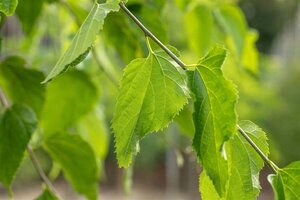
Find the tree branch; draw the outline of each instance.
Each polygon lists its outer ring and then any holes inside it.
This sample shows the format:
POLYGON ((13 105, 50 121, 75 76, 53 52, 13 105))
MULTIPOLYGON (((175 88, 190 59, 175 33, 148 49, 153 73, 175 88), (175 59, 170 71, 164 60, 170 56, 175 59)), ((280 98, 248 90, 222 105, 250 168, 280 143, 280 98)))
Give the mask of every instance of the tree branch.
POLYGON ((242 128, 238 125, 237 126, 239 132, 247 141, 259 155, 269 167, 276 175, 279 168, 264 154, 260 149, 252 140, 242 128))
POLYGON ((145 36, 150 38, 159 46, 175 61, 178 65, 184 69, 186 69, 186 64, 181 61, 176 55, 161 42, 158 38, 143 25, 131 12, 125 5, 123 2, 120 2, 119 5, 124 12, 138 25, 140 29, 144 32, 145 36))
MULTIPOLYGON (((34 166, 39 175, 42 179, 43 181, 52 193, 59 197, 59 196, 51 182, 46 175, 41 167, 39 162, 32 149, 28 143, 27 147, 27 151, 34 166)), ((0 89, 0 100, 5 109, 10 107, 10 104, 1 87, 0 89)))

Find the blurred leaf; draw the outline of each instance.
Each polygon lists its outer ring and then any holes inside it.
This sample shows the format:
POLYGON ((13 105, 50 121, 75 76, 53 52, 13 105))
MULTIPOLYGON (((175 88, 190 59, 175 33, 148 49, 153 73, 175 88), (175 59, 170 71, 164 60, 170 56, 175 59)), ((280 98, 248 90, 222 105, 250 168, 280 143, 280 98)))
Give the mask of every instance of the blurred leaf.
POLYGON ((5 59, 0 65, 0 84, 3 88, 10 100, 16 103, 23 103, 31 107, 35 112, 38 117, 40 116, 44 102, 45 98, 45 87, 39 83, 44 79, 44 75, 40 72, 32 69, 25 69, 25 60, 19 57, 13 56, 5 59))
POLYGON ((41 13, 44 0, 20 0, 20 2, 19 2, 16 10, 16 14, 21 22, 24 32, 27 34, 31 33, 31 32, 35 25, 36 21, 40 14, 41 13))
POLYGON ((53 135, 45 141, 45 148, 55 162, 57 162, 61 167, 67 180, 69 181, 74 189, 80 193, 85 195, 88 199, 92 200, 96 200, 98 195, 98 172, 96 160, 94 153, 92 149, 80 136, 76 135, 72 135, 64 133, 60 133, 53 135))
POLYGON ((227 170, 228 166, 223 154, 224 149, 223 148, 224 142, 230 138, 236 131, 236 122, 237 118, 235 110, 235 106, 237 99, 237 93, 234 85, 223 77, 221 68, 226 57, 227 51, 222 47, 216 46, 204 57, 201 60, 191 79, 192 83, 191 89, 195 96, 196 101, 194 105, 194 122, 196 131, 193 141, 193 146, 201 163, 207 174, 210 177, 220 196, 224 196, 225 192, 226 183, 228 179, 228 175, 227 170))
POLYGON ((107 128, 105 123, 104 116, 104 115, 101 109, 96 109, 96 111, 94 111, 89 114, 80 121, 78 131, 81 136, 85 140, 90 144, 94 151, 97 157, 101 159, 101 160, 105 159, 105 158, 107 154, 109 142, 109 136, 107 128))
MULTIPOLYGON (((240 135, 235 135, 226 145, 228 151, 227 151, 229 166, 230 173, 229 182, 226 189, 226 199, 230 200, 232 199, 243 200, 256 199, 260 193, 259 174, 260 170, 264 167, 264 162, 250 144, 240 135)), ((253 141, 262 151, 266 156, 269 152, 266 134, 256 125, 249 121, 242 121, 238 124, 240 124, 241 128, 246 132, 253 141)))
POLYGON ((51 192, 48 188, 44 188, 44 190, 42 194, 38 197, 34 200, 58 200, 58 198, 53 194, 51 192))
POLYGON ((1 0, 0 3, 0 12, 2 12, 7 16, 9 16, 13 14, 17 6, 18 2, 18 0, 1 0))
POLYGON ((36 128, 38 122, 34 113, 30 108, 19 104, 14 104, 10 109, 9 107, 1 117, 0 115, 0 176, 0 180, 7 189, 10 189, 11 184, 14 178, 15 174, 21 163, 23 158, 24 153, 32 135, 36 128))
POLYGON ((177 124, 178 124, 180 132, 185 135, 189 137, 189 138, 193 138, 195 131, 195 127, 193 121, 193 111, 192 106, 188 105, 186 105, 174 119, 177 124))
POLYGON ((297 161, 290 164, 282 169, 279 169, 277 174, 276 175, 272 174, 268 176, 268 179, 272 186, 277 200, 287 200, 300 199, 300 189, 299 191, 300 185, 300 161, 297 161))
POLYGON ((74 70, 58 78, 49 84, 47 89, 45 105, 43 110, 41 123, 44 130, 47 135, 53 134, 57 131, 65 130, 65 129, 79 121, 81 117, 82 117, 90 111, 92 110, 96 103, 98 95, 97 94, 97 90, 89 78, 84 72, 74 70))
POLYGON ((247 23, 243 14, 239 7, 232 4, 226 4, 222 6, 221 5, 220 9, 216 10, 215 14, 216 18, 224 30, 227 35, 229 46, 233 51, 239 60, 243 54, 244 47, 245 45, 245 41, 247 30, 247 23))
POLYGON ((184 19, 184 21, 185 29, 187 33, 187 39, 190 47, 199 55, 204 55, 209 49, 212 43, 212 38, 214 31, 213 16, 211 11, 210 8, 205 5, 199 5, 185 14, 184 19))
POLYGON ((243 66, 248 70, 253 73, 256 74, 258 73, 258 55, 259 53, 257 49, 256 48, 255 44, 258 38, 258 33, 254 30, 247 32, 245 40, 245 45, 241 61, 243 66))
POLYGON ((103 28, 104 20, 108 13, 112 11, 118 11, 119 7, 117 3, 114 1, 110 3, 99 4, 95 3, 89 14, 77 33, 74 38, 70 46, 60 59, 58 61, 43 83, 50 81, 51 79, 64 72, 70 67, 76 66, 78 64, 86 57, 99 31, 103 28))
POLYGON ((121 84, 120 93, 118 97, 112 125, 115 135, 116 149, 119 166, 128 167, 132 160, 133 155, 136 154, 136 146, 140 140, 148 133, 157 131, 167 126, 170 122, 183 107, 187 103, 188 91, 184 73, 181 68, 175 66, 168 60, 169 58, 165 53, 150 52, 147 58, 134 59, 125 69, 121 84))

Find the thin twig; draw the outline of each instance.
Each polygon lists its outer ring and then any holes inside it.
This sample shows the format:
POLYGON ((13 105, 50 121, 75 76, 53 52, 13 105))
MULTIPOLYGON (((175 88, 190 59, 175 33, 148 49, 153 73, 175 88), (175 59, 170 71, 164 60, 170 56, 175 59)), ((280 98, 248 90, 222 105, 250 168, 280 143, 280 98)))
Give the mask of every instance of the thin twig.
MULTIPOLYGON (((59 196, 57 191, 55 189, 51 182, 48 178, 44 171, 43 170, 38 160, 31 147, 30 146, 29 144, 27 147, 27 151, 32 161, 33 165, 41 178, 42 178, 43 181, 49 190, 58 197, 59 196)), ((61 197, 58 199, 62 199, 61 197)))
POLYGON ((242 128, 238 125, 237 126, 239 132, 247 141, 254 149, 264 161, 275 174, 277 174, 277 173, 279 169, 263 152, 261 150, 252 140, 242 128))
MULTIPOLYGON (((39 175, 42 179, 43 181, 49 189, 54 194, 58 197, 59 196, 52 184, 51 182, 46 175, 40 165, 38 160, 35 155, 30 145, 27 145, 27 151, 35 168, 39 175)), ((10 107, 10 103, 4 93, 2 89, 0 87, 0 100, 2 104, 5 108, 9 108, 10 107)), ((60 199, 62 199, 61 197, 60 199)))
POLYGON ((186 64, 182 61, 169 49, 151 32, 138 20, 136 16, 132 14, 130 10, 127 8, 123 2, 120 2, 119 4, 121 8, 139 27, 144 33, 145 35, 146 36, 150 38, 159 46, 175 61, 178 65, 184 69, 186 69, 186 64))

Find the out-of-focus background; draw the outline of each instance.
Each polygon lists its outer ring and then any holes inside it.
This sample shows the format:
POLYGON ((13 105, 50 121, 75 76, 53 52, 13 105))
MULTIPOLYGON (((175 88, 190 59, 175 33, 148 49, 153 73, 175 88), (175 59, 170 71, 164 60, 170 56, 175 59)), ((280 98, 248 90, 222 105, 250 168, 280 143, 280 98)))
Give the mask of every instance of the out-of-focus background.
MULTIPOLYGON (((128 8, 142 20, 163 42, 171 44, 181 51, 183 60, 188 63, 196 62, 213 43, 224 43, 232 52, 224 67, 225 74, 238 86, 239 94, 238 114, 240 119, 249 119, 263 128, 268 135, 270 147, 270 156, 280 167, 294 160, 300 160, 300 5, 298 0, 243 0, 237 1, 165 0, 128 0, 128 8), (224 25, 218 20, 218 5, 226 2, 238 7, 247 22, 246 33, 247 55, 241 55, 241 59, 236 61, 240 50, 233 45, 229 33, 220 31, 224 25), (209 22, 209 9, 214 9, 212 16, 217 18, 209 22), (205 38, 213 34, 213 39, 205 38), (211 30, 208 34, 206 28, 211 30), (210 28, 212 22, 214 27, 210 28)), ((89 122, 89 115, 82 117, 83 131, 88 127, 100 132, 102 140, 96 144, 101 146, 102 163, 100 193, 100 199, 118 200, 125 199, 139 200, 154 199, 158 200, 169 199, 200 199, 198 188, 198 177, 201 171, 191 147, 190 137, 192 126, 188 119, 192 108, 187 108, 168 129, 145 137, 140 144, 140 151, 131 170, 118 169, 114 148, 113 136, 109 128, 115 102, 117 90, 105 75, 100 72, 90 57, 77 67, 86 73, 95 84, 99 94, 97 109, 97 117, 105 125, 98 127, 97 122, 89 122), (132 187, 130 176, 133 172, 132 187)), ((48 1, 20 0, 16 14, 6 18, 1 30, 2 42, 0 59, 13 55, 23 56, 30 67, 41 70, 46 73, 52 68, 78 29, 73 16, 67 9, 71 8, 81 22, 91 7, 90 1, 66 0, 67 4, 48 1), (38 11, 29 12, 25 5, 38 11)), ((105 21, 104 29, 95 45, 98 49, 101 64, 113 76, 119 80, 122 73, 121 69, 135 57, 142 57, 146 52, 141 31, 121 12, 111 14, 105 21)), ((13 187, 16 200, 34 199, 41 191, 41 181, 29 159, 26 155, 17 175, 13 187)), ((65 180, 59 168, 51 162, 46 152, 38 149, 36 153, 46 172, 51 178, 55 178, 54 185, 64 199, 84 199, 76 194, 65 180)), ((269 169, 265 168, 261 175, 262 192, 259 198, 264 200, 273 199, 271 188, 266 179, 269 169)), ((0 183, 0 199, 9 199, 8 194, 0 183)), ((47 109, 56 113, 56 106, 46 101, 47 109)), ((240 32, 229 26, 229 32, 234 35, 240 32)))

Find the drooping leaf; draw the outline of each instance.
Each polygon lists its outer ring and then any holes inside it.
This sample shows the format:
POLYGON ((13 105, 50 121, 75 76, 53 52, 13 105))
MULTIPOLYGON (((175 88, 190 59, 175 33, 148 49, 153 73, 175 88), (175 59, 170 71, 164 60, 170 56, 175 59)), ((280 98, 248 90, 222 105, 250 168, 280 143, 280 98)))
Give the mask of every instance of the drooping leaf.
POLYGON ((40 1, 32 0, 22 0, 20 1, 19 2, 16 11, 16 13, 18 17, 22 24, 22 27, 25 33, 27 34, 31 33, 32 30, 35 25, 36 21, 40 14, 41 13, 44 0, 38 0, 40 1))
POLYGON ((195 131, 195 129, 193 121, 193 117, 192 112, 193 114, 193 109, 191 105, 186 105, 175 118, 174 120, 178 126, 181 133, 185 135, 190 138, 193 138, 195 131))
POLYGON ((121 84, 120 93, 118 97, 112 124, 112 127, 115 133, 116 151, 119 165, 123 167, 128 167, 131 162, 133 156, 136 152, 136 146, 140 140, 148 133, 157 131, 167 126, 174 117, 187 102, 188 92, 185 76, 181 68, 174 66, 165 53, 159 52, 151 52, 147 58, 134 59, 125 69, 121 84))
POLYGON ((213 31, 213 15, 209 7, 205 5, 198 5, 198 6, 186 13, 185 17, 184 18, 185 24, 184 22, 186 33, 187 31, 187 40, 188 38, 189 45, 198 55, 202 55, 206 53, 209 49, 211 45, 212 41, 213 31))
POLYGON ((109 136, 107 128, 105 122, 103 114, 103 111, 99 108, 89 114, 80 121, 78 129, 79 134, 88 142, 93 149, 97 157, 101 159, 104 159, 106 155, 108 150, 109 140, 109 136))
POLYGON ((226 50, 220 46, 216 46, 204 57, 200 61, 198 66, 191 77, 191 88, 195 96, 194 113, 195 135, 193 141, 193 146, 196 152, 200 162, 215 186, 220 196, 224 196, 226 183, 228 179, 226 156, 224 152, 224 142, 228 140, 236 131, 236 124, 237 118, 235 110, 235 106, 237 99, 236 91, 234 85, 223 77, 221 68, 226 56, 226 50))
POLYGON ((18 0, 1 0, 0 3, 0 12, 2 12, 7 16, 9 16, 13 14, 17 6, 18 2, 18 0))
POLYGON ((300 199, 300 189, 299 191, 300 185, 300 161, 296 161, 281 169, 279 169, 277 174, 276 175, 272 174, 268 176, 268 179, 272 186, 277 200, 293 200, 300 199))
MULTIPOLYGON (((263 168, 264 162, 253 148, 242 136, 238 134, 233 137, 228 143, 226 147, 228 158, 230 174, 229 181, 226 190, 226 199, 231 200, 229 199, 245 200, 256 199, 258 195, 260 190, 259 177, 259 171, 263 168)), ((269 153, 266 134, 256 125, 249 121, 240 121, 240 126, 249 136, 256 145, 261 149, 263 153, 267 156, 269 153)))
POLYGON ((118 11, 119 7, 117 1, 113 1, 101 4, 95 3, 93 7, 74 38, 70 46, 67 50, 58 61, 52 70, 43 82, 44 83, 49 81, 58 75, 66 71, 70 67, 75 66, 81 62, 88 54, 93 42, 94 42, 99 31, 103 28, 104 20, 108 13, 112 11, 118 11))
POLYGON ((22 103, 27 105, 33 109, 38 117, 40 116, 44 102, 45 96, 45 87, 39 83, 44 79, 44 75, 40 72, 32 69, 25 69, 25 62, 22 58, 13 56, 14 57, 9 57, 4 60, 0 65, 0 84, 3 88, 7 95, 10 100, 16 103, 22 103))
POLYGON ((69 181, 74 189, 80 193, 84 195, 91 200, 96 200, 98 195, 98 173, 96 159, 93 150, 80 136, 76 135, 72 135, 64 133, 60 133, 53 135, 46 140, 44 145, 46 150, 50 155, 54 161, 58 163, 61 167, 67 180, 69 181))
POLYGON ((43 193, 34 200, 58 200, 58 199, 48 188, 44 188, 43 193))
POLYGON ((9 189, 14 177, 17 170, 22 161, 24 153, 32 135, 37 125, 37 121, 36 117, 34 113, 30 108, 23 105, 15 104, 10 108, 9 107, 1 117, 0 115, 0 180, 5 187, 9 189))
POLYGON ((236 6, 231 4, 226 4, 222 6, 221 6, 215 13, 216 18, 224 30, 227 35, 227 38, 229 45, 238 58, 241 58, 244 49, 247 30, 247 23, 245 18, 242 12, 239 7, 236 6))
POLYGON ((76 71, 74 70, 58 78, 48 85, 46 95, 46 99, 42 115, 41 124, 45 131, 46 135, 50 135, 55 132, 64 130, 77 122, 95 106, 97 99, 97 92, 96 88, 89 78, 88 75, 81 71, 76 71))

